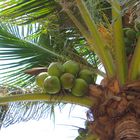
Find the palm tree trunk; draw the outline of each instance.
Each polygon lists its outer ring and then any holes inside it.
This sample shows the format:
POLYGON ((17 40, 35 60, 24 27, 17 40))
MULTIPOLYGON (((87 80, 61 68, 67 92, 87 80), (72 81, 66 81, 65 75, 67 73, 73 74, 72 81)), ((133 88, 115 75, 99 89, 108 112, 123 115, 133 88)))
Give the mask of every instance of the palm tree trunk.
POLYGON ((140 140, 140 96, 136 94, 137 95, 131 95, 131 96, 126 94, 117 96, 111 96, 114 98, 108 98, 102 97, 108 95, 111 93, 106 93, 100 88, 101 91, 97 90, 95 91, 95 87, 92 87, 92 89, 91 94, 97 98, 100 97, 98 100, 99 100, 98 104, 92 108, 88 115, 90 120, 90 116, 94 116, 93 122, 91 123, 90 130, 91 131, 93 135, 97 135, 98 136, 100 140, 140 140), (101 93, 97 96, 95 96, 96 91, 98 91, 98 93, 101 93))
POLYGON ((114 140, 140 140, 140 122, 138 118, 132 114, 131 115, 130 113, 126 115, 119 120, 116 124, 114 130, 115 137, 114 140))
POLYGON ((100 140, 140 140, 140 117, 136 116, 133 114, 129 112, 128 112, 122 116, 118 118, 116 118, 117 120, 112 121, 110 117, 106 116, 107 115, 99 117, 97 120, 92 123, 91 130, 93 134, 98 136, 100 140))

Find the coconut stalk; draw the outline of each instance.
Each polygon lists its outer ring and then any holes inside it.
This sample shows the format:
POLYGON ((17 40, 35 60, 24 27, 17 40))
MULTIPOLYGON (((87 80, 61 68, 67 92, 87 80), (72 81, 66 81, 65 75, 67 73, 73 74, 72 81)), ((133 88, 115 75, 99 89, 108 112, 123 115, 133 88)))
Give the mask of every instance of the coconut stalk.
POLYGON ((87 107, 89 108, 95 104, 96 104, 96 100, 94 100, 88 97, 83 97, 85 98, 80 97, 76 97, 71 95, 59 96, 51 95, 47 95, 44 93, 45 94, 41 93, 37 93, 39 94, 31 94, 15 95, 3 97, 0 97, 0 104, 6 104, 4 103, 14 102, 29 101, 46 101, 50 103, 57 103, 61 102, 64 103, 68 103, 75 104, 87 107))
POLYGON ((139 75, 140 75, 140 59, 139 61, 140 56, 139 58, 140 52, 140 38, 139 36, 137 43, 133 56, 130 64, 129 75, 130 82, 132 79, 132 81, 137 80, 139 75))
POLYGON ((126 59, 126 55, 124 39, 123 33, 122 20, 122 16, 120 4, 118 1, 119 0, 112 0, 111 5, 112 3, 112 10, 113 26, 113 46, 115 49, 114 53, 115 53, 116 70, 118 80, 122 86, 123 85, 124 85, 126 81, 127 69, 126 59))
POLYGON ((97 27, 88 10, 83 0, 76 0, 78 8, 79 8, 81 14, 83 19, 87 26, 89 31, 90 31, 91 36, 93 39, 95 43, 95 51, 101 60, 106 70, 108 77, 113 77, 114 75, 114 67, 111 55, 109 51, 106 47, 104 41, 101 37, 98 30, 97 31, 97 27))

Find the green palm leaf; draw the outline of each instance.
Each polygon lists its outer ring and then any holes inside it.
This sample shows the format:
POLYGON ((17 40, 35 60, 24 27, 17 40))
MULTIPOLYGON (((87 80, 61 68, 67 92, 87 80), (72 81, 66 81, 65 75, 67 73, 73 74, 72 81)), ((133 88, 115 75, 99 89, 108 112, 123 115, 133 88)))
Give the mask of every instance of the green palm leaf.
MULTIPOLYGON (((1 82, 5 82, 4 81, 8 84, 12 82, 13 83, 14 82, 15 84, 19 83, 19 79, 25 80, 24 81, 25 83, 28 82, 29 75, 25 75, 24 72, 27 68, 28 69, 39 66, 39 65, 46 66, 52 61, 62 57, 59 55, 61 54, 56 53, 53 51, 44 47, 38 45, 32 42, 28 42, 27 40, 24 40, 15 36, 6 30, 7 29, 3 27, 5 26, 1 26, 0 29, 0 58, 2 61, 2 63, 0 65, 1 74, 5 74, 5 76, 2 76, 1 81, 1 82), (7 69, 7 71, 4 70, 7 69), (19 75, 16 74, 18 73, 19 75)), ((20 33, 19 31, 17 35, 20 33)), ((14 27, 17 28, 19 27, 14 27)))
MULTIPOLYGON (((2 60, 0 64, 0 84, 4 83, 7 85, 11 84, 21 86, 23 87, 31 85, 34 81, 34 76, 31 76, 24 73, 25 70, 36 67, 41 66, 47 66, 53 61, 64 61, 68 59, 72 59, 87 67, 90 67, 94 72, 102 75, 98 69, 97 69, 100 64, 98 57, 96 56, 94 52, 90 52, 87 48, 89 48, 87 43, 83 37, 77 31, 73 25, 67 25, 64 19, 63 23, 60 19, 56 17, 55 12, 59 7, 55 8, 55 3, 52 1, 33 1, 35 0, 27 1, 21 0, 19 1, 5 1, 4 5, 5 4, 9 5, 8 8, 2 6, 1 4, 2 11, 0 15, 2 20, 5 19, 11 22, 15 22, 21 24, 26 23, 27 25, 19 26, 14 25, 5 23, 0 25, 0 60, 2 60), (32 21, 36 22, 34 24, 27 24, 27 23, 31 23, 32 21), (50 16, 51 12, 55 15, 50 16), (46 21, 42 21, 45 17, 46 21)), ((5 112, 3 111, 0 117, 3 123, 3 126, 7 126, 14 123, 22 121, 27 121, 31 119, 38 119, 46 116, 46 111, 53 115, 54 104, 50 104, 49 102, 21 102, 19 103, 14 103, 6 104, 7 109, 5 112), (10 116, 12 110, 13 116, 10 116), (3 119, 2 116, 6 116, 3 119)), ((62 13, 61 18, 68 19, 62 13)), ((60 103, 56 104, 60 106, 60 103)))
MULTIPOLYGON (((0 74, 1 82, 0 84, 4 83, 7 85, 11 84, 21 86, 27 86, 34 82, 34 77, 28 75, 24 73, 25 70, 36 67, 41 66, 47 66, 53 61, 63 61, 71 58, 88 67, 93 65, 90 69, 95 70, 100 63, 98 59, 94 53, 89 53, 89 50, 85 48, 87 44, 84 39, 80 36, 73 30, 66 35, 66 31, 62 32, 61 35, 55 31, 55 36, 53 31, 45 33, 40 34, 39 26, 35 31, 32 25, 24 26, 21 27, 8 24, 7 26, 1 24, 0 33, 0 59, 2 60, 0 66, 0 74), (75 33, 73 36, 73 31, 75 33)), ((37 120, 43 117, 43 118, 47 117, 46 109, 49 115, 50 113, 54 116, 53 108, 54 104, 51 104, 47 102, 21 102, 19 103, 13 103, 7 104, 1 107, 8 109, 1 112, 0 117, 2 122, 2 126, 8 126, 17 122, 23 121, 27 121, 31 119, 35 119, 37 120), (11 110, 14 117, 10 116, 11 110), (17 112, 21 112, 18 115, 17 112)), ((21 91, 16 94, 23 94, 21 91)), ((57 104, 61 107, 60 103, 57 104)), ((13 92, 11 95, 15 93, 13 92)))
POLYGON ((71 58, 88 67, 92 65, 91 69, 96 73, 100 72, 97 69, 98 64, 100 64, 100 63, 97 56, 93 53, 88 54, 88 49, 86 49, 86 45, 87 45, 83 38, 77 35, 76 34, 72 36, 73 32, 68 34, 67 35, 65 30, 60 34, 55 31, 55 36, 53 31, 46 33, 40 34, 39 24, 35 32, 32 26, 32 28, 27 27, 27 25, 24 27, 10 25, 6 26, 2 24, 1 23, 0 30, 0 58, 2 61, 0 65, 1 81, 1 83, 12 84, 10 83, 15 84, 21 86, 26 85, 33 82, 35 77, 31 77, 31 76, 24 73, 25 70, 30 69, 36 67, 44 66, 48 66, 52 61, 60 61, 64 62, 66 60, 71 58), (40 35, 36 35, 39 33, 40 35))
POLYGON ((71 104, 75 104, 76 103, 84 106, 89 107, 96 102, 93 103, 94 99, 90 99, 89 97, 82 98, 71 96, 73 95, 59 96, 60 95, 57 96, 47 95, 39 92, 41 91, 37 88, 28 89, 26 88, 19 88, 11 86, 5 87, 7 86, 0 86, 1 93, 4 92, 6 89, 6 93, 3 95, 8 94, 7 99, 14 100, 14 102, 8 103, 6 103, 5 97, 2 97, 0 99, 1 104, 0 107, 0 120, 1 122, 0 127, 6 127, 12 124, 23 121, 28 121, 32 119, 37 120, 38 120, 41 118, 47 118, 49 114, 54 120, 55 118, 55 107, 58 106, 59 106, 60 111, 61 110, 65 107, 66 103, 70 101, 71 104), (15 99, 18 98, 16 103, 15 99), (20 95, 21 96, 23 97, 21 99, 20 95), (19 99, 20 97, 20 102, 19 103, 19 99), (33 98, 34 96, 34 100, 33 98))
POLYGON ((21 1, 6 1, 1 4, 0 7, 2 9, 1 14, 1 19, 9 20, 13 22, 13 21, 19 23, 19 24, 24 23, 34 22, 35 21, 46 18, 49 14, 55 12, 56 7, 58 6, 56 2, 53 0, 46 0, 40 1, 32 0, 28 1, 24 0, 19 0, 21 1), (7 7, 4 6, 7 5, 7 7))
MULTIPOLYGON (((34 77, 28 75, 24 73, 25 70, 36 67, 41 66, 48 66, 50 62, 55 61, 64 61, 68 59, 72 59, 79 62, 80 64, 90 68, 94 71, 99 74, 98 68, 101 63, 95 53, 90 51, 87 41, 79 33, 71 23, 67 26, 65 21, 68 20, 68 24, 69 22, 68 17, 58 12, 61 8, 54 1, 44 0, 40 1, 32 0, 28 1, 22 0, 17 1, 13 0, 11 1, 6 1, 3 3, 9 6, 7 7, 1 6, 2 10, 0 14, 1 19, 5 19, 11 22, 15 22, 19 24, 25 24, 33 22, 37 24, 32 24, 24 26, 14 26, 10 24, 5 25, 1 24, 0 27, 0 74, 1 83, 11 84, 15 84, 21 86, 26 86, 33 83, 34 77), (58 14, 55 15, 57 10, 58 14)), ((7 126, 14 123, 22 121, 27 121, 31 119, 39 119, 47 116, 46 111, 54 117, 54 106, 58 105, 63 107, 66 104, 55 103, 57 102, 68 101, 70 102, 70 96, 56 96, 53 98, 44 94, 25 94, 21 92, 16 93, 24 95, 17 95, 13 96, 1 97, 0 122, 3 126, 7 126), (21 102, 11 103, 7 104, 7 102, 12 102, 15 101, 21 101, 21 102), (31 102, 33 100, 44 100, 37 102, 31 102), (45 99, 50 101, 45 102, 45 99), (51 101, 55 102, 52 105, 51 101), (30 101, 30 102, 23 102, 24 101, 30 101), (13 117, 11 114, 12 111, 13 117)), ((91 5, 94 4, 95 0, 85 1, 83 0, 88 9, 87 10, 91 15, 90 21, 95 20, 95 24, 102 21, 102 17, 100 18, 95 18, 96 14, 100 15, 105 8, 100 4, 106 1, 103 0, 97 0, 102 9, 98 8, 96 13, 93 12, 92 7, 93 6, 96 12, 97 5, 91 5)), ((138 72, 139 74, 138 68, 139 64, 138 61, 139 51, 136 50, 134 54, 131 63, 134 61, 130 73, 132 78, 136 79, 138 72), (134 74, 132 74, 134 70, 134 74)), ((93 30, 93 26, 85 25, 86 24, 80 23, 82 18, 78 14, 74 15, 77 8, 76 6, 75 11, 72 11, 73 16, 71 18, 75 17, 77 25, 81 25, 82 29, 84 29, 86 37, 89 37, 89 32, 92 27, 93 30), (89 30, 86 30, 88 26, 89 26, 89 30)), ((136 0, 126 0, 120 3, 124 10, 121 14, 131 7, 134 11, 135 3, 139 4, 136 0)), ((93 102, 94 102, 92 98, 76 98, 72 96, 73 101, 71 99, 71 103, 77 103, 83 100, 86 101, 86 105, 91 106, 93 102)), ((118 61, 122 54, 117 52, 117 58, 113 57, 112 59, 118 61)), ((119 62, 118 69, 123 68, 123 63, 119 62)), ((114 32, 117 33, 117 25, 114 32)), ((68 7, 71 10, 75 9, 72 7, 68 7)), ((112 23, 111 19, 109 16, 109 22, 112 23)), ((140 45, 139 40, 136 48, 140 45)), ((32 93, 41 93, 39 92, 33 91, 32 93)), ((91 139, 94 137, 90 137, 86 139, 91 139)), ((102 50, 102 54, 104 54, 104 50, 102 50)), ((14 95, 14 92, 9 94, 14 95)), ((113 19, 114 19, 118 16, 116 15, 113 19)), ((100 46, 100 39, 98 43, 100 46)), ((109 58, 105 60, 108 62, 109 58)), ((117 67, 115 63, 113 66, 117 67)), ((108 0, 107 4, 111 1, 108 0)), ((110 8, 110 4, 109 6, 106 8, 110 8)), ((119 38, 118 40, 115 42, 119 42, 119 38)), ((83 9, 78 8, 82 11, 83 9)), ((118 75, 117 70, 116 75, 118 75)), ((124 75, 126 72, 124 70, 124 75)), ((65 2, 69 2, 68 0, 65 2)), ((119 44, 116 45, 120 46, 119 44)))

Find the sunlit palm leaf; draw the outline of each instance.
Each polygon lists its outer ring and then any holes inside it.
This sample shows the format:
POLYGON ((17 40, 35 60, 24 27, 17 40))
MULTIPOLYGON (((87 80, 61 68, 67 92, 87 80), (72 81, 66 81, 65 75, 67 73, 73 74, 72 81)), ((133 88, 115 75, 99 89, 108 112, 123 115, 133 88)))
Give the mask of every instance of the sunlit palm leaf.
MULTIPOLYGON (((50 100, 44 101, 24 101, 9 103, 1 104, 0 108, 1 110, 1 107, 4 107, 2 111, 1 113, 0 111, 0 119, 2 122, 2 127, 6 127, 12 124, 17 123, 23 121, 27 121, 32 119, 39 120, 40 118, 44 118, 48 117, 48 115, 55 120, 55 107, 57 107, 59 106, 60 111, 65 107, 66 103, 61 103, 63 99, 63 96, 56 95, 56 96, 51 97, 50 95, 50 100), (53 103, 52 101, 53 99, 53 103)), ((6 86, 0 86, 0 89, 2 89, 6 90, 6 94, 7 92, 12 98, 12 95, 18 96, 20 94, 35 96, 37 95, 47 97, 47 95, 42 93, 38 94, 36 94, 40 92, 40 89, 36 88, 28 89, 21 88, 17 88, 12 86, 4 87, 6 86)), ((76 102, 81 98, 76 98, 76 102)), ((72 110, 72 108, 70 108, 70 113, 72 110)), ((73 104, 72 107, 74 107, 73 104)))
POLYGON ((50 113, 52 112, 51 107, 52 106, 54 106, 49 104, 48 104, 44 102, 21 102, 17 103, 13 103, 9 104, 9 108, 6 113, 5 118, 3 120, 2 127, 6 127, 12 124, 14 124, 22 121, 23 122, 31 120, 31 119, 38 120, 41 118, 47 118, 50 113))
POLYGON ((19 0, 21 1, 6 1, 1 3, 0 7, 2 10, 1 15, 1 19, 3 19, 13 21, 20 23, 27 23, 36 21, 42 19, 46 18, 49 14, 55 12, 57 4, 56 3, 54 0, 44 0, 38 1, 32 0, 28 1, 24 0, 19 0))
MULTIPOLYGON (((45 48, 33 43, 24 40, 13 35, 4 28, 4 26, 1 26, 0 33, 0 58, 1 62, 0 66, 0 73, 4 75, 1 75, 1 83, 8 83, 6 84, 12 83, 16 84, 21 82, 20 79, 24 80, 23 81, 21 84, 21 86, 23 83, 30 82, 28 81, 33 79, 32 78, 30 79, 29 76, 24 73, 25 70, 28 69, 39 66, 39 65, 44 66, 46 66, 51 62, 55 60, 60 57, 61 57, 60 54, 56 53, 49 49, 45 48)), ((16 31, 17 35, 18 35, 22 33, 19 31, 18 32, 16 31)), ((18 27, 14 27, 16 28, 19 30, 18 27)))
MULTIPOLYGON (((8 24, 6 26, 2 25, 0 27, 0 61, 1 59, 0 68, 0 79, 1 79, 0 83, 11 84, 15 84, 21 86, 27 86, 34 81, 34 77, 25 74, 24 71, 28 69, 40 66, 48 66, 50 62, 55 61, 65 61, 68 57, 68 59, 72 59, 89 67, 93 70, 97 69, 100 62, 97 56, 93 53, 89 52, 86 46, 88 45, 83 37, 71 26, 63 26, 62 21, 59 26, 57 18, 50 18, 54 20, 53 24, 48 25, 57 25, 55 26, 46 26, 46 24, 49 20, 42 24, 45 25, 43 30, 39 29, 43 27, 36 24, 32 24, 24 26, 15 26, 8 24), (58 29, 57 27, 58 23, 58 29)), ((33 21, 37 22, 37 21, 45 18, 51 13, 55 12, 56 9, 55 5, 54 1, 36 1, 30 0, 32 1, 26 1, 23 0, 19 1, 11 1, 5 1, 1 8, 4 10, 1 13, 1 17, 3 20, 3 16, 7 20, 13 21, 19 23, 28 23, 33 21), (4 8, 5 4, 10 6, 4 8)), ((34 103, 30 102, 24 102, 20 103, 13 103, 8 105, 8 111, 2 113, 7 116, 2 119, 3 123, 3 126, 7 126, 14 123, 22 121, 26 121, 32 119, 38 119, 42 117, 46 117, 46 112, 50 111, 53 115, 53 105, 48 105, 43 102, 38 102, 34 103), (10 116, 12 110, 13 116, 10 116)))
MULTIPOLYGON (((23 1, 25 0, 21 1, 15 2, 17 1, 9 2, 5 2, 7 6, 5 8, 2 4, 2 8, 1 17, 4 17, 3 21, 4 20, 6 19, 6 16, 8 20, 13 21, 14 19, 14 21, 22 23, 22 21, 28 23, 32 21, 36 22, 38 21, 42 23, 43 21, 43 26, 47 28, 50 26, 50 25, 53 26, 54 22, 52 22, 46 27, 45 23, 46 24, 48 24, 48 22, 52 21, 52 20, 58 23, 59 23, 60 29, 64 29, 64 28, 68 27, 67 29, 71 30, 71 26, 72 28, 74 26, 64 13, 61 10, 59 3, 52 1, 46 0, 38 2, 39 1, 23 1), (45 16, 45 20, 41 20, 40 16, 41 17, 43 16, 44 12, 48 14, 48 16, 45 16), (40 6, 43 6, 43 3, 47 4, 45 5, 46 7, 41 9, 40 6), (11 15, 14 15, 11 20, 10 19, 11 15), (51 15, 55 15, 55 19, 53 16, 51 15), (38 17, 37 19, 36 21, 36 17, 38 17), (47 12, 50 11, 52 12, 47 12), (32 3, 32 7, 31 5, 32 3), (43 9, 43 13, 42 11, 43 9), (57 10, 57 14, 56 12, 57 10)), ((93 4, 94 4, 93 7, 89 7, 89 9, 95 9, 93 10, 95 13, 98 3, 99 5, 101 1, 102 3, 102 0, 98 0, 97 2, 91 1, 92 4, 91 4, 87 2, 87 3, 89 6, 93 4)), ((76 16, 81 22, 83 24, 79 15, 77 12, 77 10, 74 10, 76 16)), ((54 39, 58 41, 61 40, 61 37, 57 38, 52 38, 53 41, 54 39), (58 39, 60 40, 57 40, 58 39)), ((71 56, 71 54, 69 50, 65 52, 68 52, 67 55, 71 56)), ((93 59, 99 60, 98 59, 97 56, 94 58, 93 57, 96 55, 93 55, 92 60, 93 59)), ((61 46, 59 42, 59 44, 54 44, 58 47, 58 45, 62 48, 61 43, 61 46)), ((87 58, 88 56, 88 60, 92 55, 91 55, 84 57, 87 58)), ((96 17, 96 14, 93 14, 94 18, 96 17)), ((73 47, 73 43, 69 44, 73 47)), ((74 58, 78 60, 80 57, 76 58, 74 58)), ((48 28, 43 30, 47 30, 48 32, 48 28)), ((61 34, 59 31, 59 35, 61 36, 61 34)), ((93 66, 97 68, 95 64, 93 66)), ((71 4, 72 0, 71 2, 68 4, 71 4)), ((74 35, 73 33, 70 34, 74 35)), ((90 60, 90 61, 94 62, 91 60, 90 60)), ((70 5, 65 5, 68 6, 70 5)), ((73 35, 72 38, 74 37, 73 35)), ((56 46, 52 46, 55 47, 56 47, 56 46)), ((83 26, 85 26, 84 24, 83 26)), ((63 35, 62 37, 64 37, 63 35)), ((84 40, 83 38, 82 40, 84 40)))
MULTIPOLYGON (((56 103, 42 102, 44 101, 37 102, 37 101, 35 102, 21 102, 2 104, 0 106, 0 128, 2 127, 6 127, 12 124, 14 124, 22 121, 28 121, 32 119, 37 120, 39 120, 41 118, 47 118, 49 114, 55 115, 54 114, 54 110, 53 112, 52 108, 58 105, 60 106, 60 109, 64 107, 64 104, 56 103)), ((38 91, 39 93, 39 89, 32 88, 32 91, 31 89, 27 89, 19 88, 12 86, 6 86, 2 85, 4 86, 0 86, 0 96, 5 96, 6 94, 11 95, 23 94, 36 92, 38 91)), ((51 117, 53 117, 52 115, 51 117)))
POLYGON ((27 37, 26 39, 26 36, 30 35, 36 31, 38 31, 31 28, 31 31, 29 31, 29 27, 25 26, 26 27, 12 26, 8 25, 8 26, 1 25, 0 32, 0 58, 1 62, 0 67, 1 79, 1 83, 5 83, 10 84, 10 83, 18 85, 26 85, 26 83, 32 83, 34 79, 34 77, 29 77, 31 76, 25 74, 24 71, 31 68, 42 66, 47 66, 53 61, 64 61, 71 58, 78 62, 88 66, 89 64, 93 66, 94 69, 97 69, 98 64, 100 63, 94 53, 87 54, 88 51, 85 46, 87 45, 83 38, 80 39, 80 36, 76 35, 77 34, 73 35, 73 31, 71 34, 66 34, 65 32, 60 34, 55 31, 55 36, 51 33, 41 34, 41 36, 34 36, 33 40, 27 37), (27 40, 30 39, 30 42, 27 40))

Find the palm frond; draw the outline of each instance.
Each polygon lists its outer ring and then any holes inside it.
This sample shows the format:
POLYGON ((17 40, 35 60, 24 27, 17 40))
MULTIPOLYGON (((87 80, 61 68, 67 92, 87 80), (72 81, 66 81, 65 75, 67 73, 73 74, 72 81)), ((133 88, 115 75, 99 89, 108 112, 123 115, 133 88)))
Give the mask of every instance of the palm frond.
POLYGON ((89 12, 90 12, 92 19, 98 24, 103 23, 101 24, 106 24, 106 22, 104 20, 103 15, 106 15, 109 21, 111 21, 111 5, 108 0, 89 0, 85 1, 87 7, 89 12))
POLYGON ((113 37, 114 42, 115 54, 115 60, 117 72, 118 79, 121 84, 124 84, 126 81, 127 69, 126 56, 125 45, 123 33, 123 26, 122 21, 121 10, 120 3, 116 0, 114 0, 112 3, 112 14, 113 26, 112 24, 114 39, 113 37))
POLYGON ((140 37, 139 37, 137 42, 135 50, 133 55, 132 60, 130 64, 129 77, 129 79, 133 81, 134 80, 139 79, 139 75, 140 73, 139 69, 140 65, 139 57, 140 51, 140 37))
MULTIPOLYGON (((67 57, 72 57, 72 59, 74 55, 76 60, 77 60, 81 57, 77 57, 78 52, 75 51, 73 54, 73 50, 69 49, 67 49, 67 45, 73 49, 75 45, 74 44, 75 41, 81 37, 79 35, 77 38, 77 33, 73 33, 75 32, 75 28, 73 31, 74 26, 71 22, 63 12, 57 12, 60 11, 62 9, 59 4, 55 1, 51 1, 47 0, 41 1, 40 2, 31 0, 32 1, 26 1, 22 0, 20 1, 5 1, 1 6, 2 10, 1 13, 1 17, 3 17, 5 18, 1 20, 7 19, 10 20, 11 23, 13 19, 17 24, 17 22, 22 23, 23 20, 25 24, 32 22, 32 20, 35 22, 40 22, 42 25, 43 31, 47 32, 47 36, 46 34, 44 35, 43 34, 40 36, 39 45, 45 47, 47 45, 46 44, 51 47, 50 48, 53 52, 55 49, 53 48, 57 48, 57 52, 59 48, 60 53, 65 45, 65 55, 70 55, 67 57), (41 20, 40 16, 42 17, 44 12, 48 14, 48 16, 45 16, 45 19, 41 20), (46 36, 44 37, 48 39, 45 39, 44 44, 45 46, 43 46, 42 39, 40 38, 44 38, 42 36, 46 36), (56 35, 52 35, 52 30, 53 28, 53 34, 55 34, 56 35), (11 15, 14 15, 11 20, 11 15), (61 38, 65 38, 66 39, 65 41, 61 38), (43 6, 43 8, 40 8, 40 6, 43 6), (37 17, 37 21, 36 19, 35 17, 37 17), (54 31, 55 29, 56 31, 55 33, 54 31), (4 6, 5 4, 6 6, 6 7, 4 6), (72 39, 67 39, 70 38, 72 39), (54 42, 55 39, 55 44, 54 42), (44 4, 45 2, 45 6, 44 4), (63 22, 62 20, 63 18, 63 22), (65 31, 65 35, 64 33, 65 31)), ((26 40, 28 38, 29 40, 30 36, 26 36, 26 40)), ((95 63, 93 67, 97 69, 95 63)), ((97 55, 94 59, 98 59, 97 55)), ((79 39, 80 44, 82 45, 82 44, 79 39)), ((81 59, 78 61, 81 62, 81 59)), ((98 69, 96 72, 98 73, 98 69)), ((24 26, 23 29, 21 30, 24 30, 24 26)), ((84 39, 85 38, 81 39, 84 40, 84 39)))
MULTIPOLYGON (((46 118, 50 116, 53 120, 54 122, 55 120, 55 107, 59 107, 60 112, 65 106, 68 102, 72 104, 78 103, 77 104, 87 107, 90 107, 94 100, 87 97, 83 98, 75 97, 71 95, 65 95, 67 96, 60 95, 56 96, 48 95, 41 93, 40 89, 36 88, 21 88, 13 86, 7 86, 1 85, 0 88, 0 93, 3 93, 3 96, 0 97, 0 119, 1 123, 0 126, 5 127, 6 127, 13 124, 25 121, 28 121, 32 119, 37 120, 38 120, 41 118, 46 118), (15 99, 17 98, 18 98, 17 101, 15 99), (4 99, 8 99, 7 101, 4 99), (14 99, 14 100, 12 101, 11 99, 14 99), (20 97, 21 101, 19 99, 20 97), (10 100, 11 100, 11 102, 9 102, 10 100)), ((70 111, 71 113, 71 108, 70 111)))
MULTIPOLYGON (((60 109, 62 105, 63 108, 64 106, 64 104, 56 103, 51 103, 43 101, 38 101, 34 102, 28 101, 29 102, 25 101, 27 102, 19 102, 9 103, 1 104, 0 107, 0 128, 3 127, 8 127, 8 126, 16 123, 28 121, 32 119, 33 120, 38 120, 41 118, 45 119, 46 118, 50 115, 48 114, 52 115, 49 117, 53 117, 53 113, 55 116, 55 114, 56 113, 52 112, 52 108, 59 105, 60 109)), ((35 89, 35 88, 31 90, 31 89, 15 87, 13 86, 9 86, 1 85, 0 88, 0 92, 3 96, 3 97, 8 95, 12 96, 13 95, 26 94, 26 92, 30 93, 39 91, 39 89, 35 89)))
POLYGON ((51 115, 53 104, 51 105, 44 102, 17 102, 19 103, 14 103, 8 104, 8 108, 9 107, 2 122, 2 127, 8 127, 8 126, 16 123, 28 121, 32 119, 33 120, 39 120, 41 118, 45 119, 46 118, 47 118, 50 113, 51 115))
POLYGON ((2 63, 0 65, 0 73, 4 75, 1 75, 1 82, 9 84, 11 82, 16 84, 21 82, 21 85, 29 82, 29 80, 33 80, 33 76, 32 78, 24 73, 25 70, 28 69, 39 66, 39 65, 44 66, 48 65, 50 62, 55 60, 60 57, 61 57, 60 54, 55 52, 49 48, 46 48, 38 45, 32 42, 27 42, 29 41, 21 38, 25 37, 23 36, 19 38, 18 36, 22 33, 19 28, 18 26, 12 27, 14 29, 14 33, 12 29, 12 31, 13 35, 8 29, 7 31, 7 25, 6 28, 2 25, 1 24, 0 31, 0 58, 2 61, 2 63), (19 81, 21 78, 23 81, 24 82, 19 81), (16 32, 16 36, 15 34, 16 32))
POLYGON ((69 30, 58 31, 60 30, 49 31, 45 33, 41 33, 41 30, 39 24, 38 25, 20 26, 14 26, 9 24, 7 25, 1 24, 0 29, 0 60, 1 58, 2 62, 0 65, 0 71, 1 83, 12 84, 10 83, 15 84, 21 86, 26 85, 33 82, 35 77, 31 77, 31 76, 24 73, 25 70, 30 69, 36 67, 44 66, 48 66, 52 61, 60 61, 64 62, 68 59, 72 59, 86 66, 91 68, 95 73, 97 73, 101 74, 99 70, 97 70, 97 68, 100 63, 100 62, 97 56, 93 53, 88 54, 89 50, 87 48, 86 50, 87 43, 86 43, 84 38, 81 38, 81 36, 73 30, 67 29, 69 30))
MULTIPOLYGON (((86 46, 88 45, 84 38, 77 31, 73 25, 67 25, 69 22, 63 13, 58 19, 57 16, 56 11, 59 6, 56 9, 56 2, 47 0, 41 1, 35 1, 33 0, 29 1, 21 0, 19 1, 5 1, 3 5, 0 5, 2 9, 0 16, 2 20, 6 20, 12 22, 20 24, 26 24, 26 25, 18 26, 11 24, 7 24, 5 23, 0 25, 0 60, 2 60, 0 67, 0 83, 4 83, 7 85, 12 84, 20 86, 31 86, 34 81, 34 77, 26 74, 23 72, 28 69, 40 66, 47 66, 53 61, 64 61, 68 59, 72 59, 79 62, 80 64, 91 68, 96 73, 100 73, 97 68, 100 62, 97 56, 92 51, 89 55, 89 51, 86 46), (31 23, 33 20, 34 24, 29 24, 26 23, 31 23), (5 3, 8 6, 3 7, 5 3), (62 20, 63 17, 64 23, 62 20), (53 15, 49 14, 53 13, 53 15)), ((3 111, 0 117, 2 122, 2 125, 6 127, 8 125, 22 121, 27 121, 31 119, 37 119, 44 118, 48 116, 46 112, 50 112, 48 113, 55 117, 54 111, 54 107, 56 104, 51 104, 48 102, 41 101, 39 102, 21 102, 6 104, 7 110, 3 111)), ((60 102, 58 104, 61 108, 60 102)), ((64 106, 65 104, 61 105, 64 106)), ((95 77, 96 80, 96 74, 95 77)))
MULTIPOLYGON (((138 4, 139 6, 140 2, 137 0, 132 0, 134 1, 130 0, 126 0, 122 1, 122 4, 125 10, 126 9, 133 8, 134 9, 138 4)), ((136 10, 136 9, 135 8, 135 10, 136 10)))
POLYGON ((0 17, 1 15, 1 20, 7 20, 11 22, 15 22, 19 24, 25 24, 40 20, 44 19, 51 13, 55 12, 58 7, 57 3, 53 0, 44 0, 38 1, 32 0, 28 1, 24 0, 16 1, 8 1, 6 0, 0 4, 1 12, 0 17))
POLYGON ((6 113, 8 109, 8 106, 6 105, 1 105, 0 108, 0 130, 2 128, 4 120, 6 116, 6 113))

